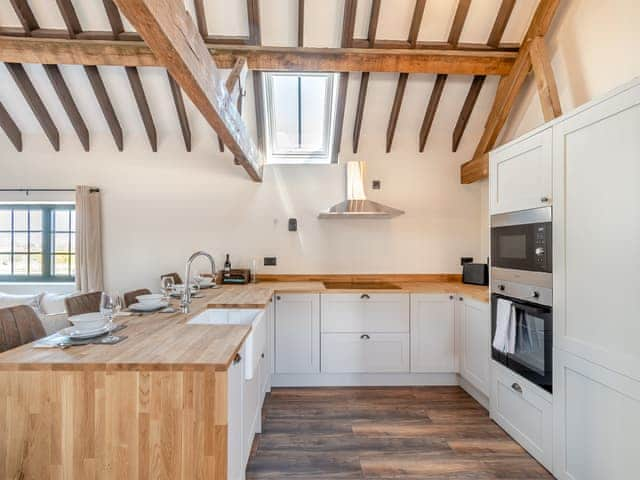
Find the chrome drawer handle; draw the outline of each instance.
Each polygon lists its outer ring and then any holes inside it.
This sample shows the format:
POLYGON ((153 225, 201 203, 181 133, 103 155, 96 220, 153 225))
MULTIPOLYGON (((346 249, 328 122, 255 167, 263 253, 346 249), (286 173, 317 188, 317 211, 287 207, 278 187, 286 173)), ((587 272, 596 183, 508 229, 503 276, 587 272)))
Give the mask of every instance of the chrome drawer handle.
POLYGON ((367 294, 362 294, 360 298, 363 299, 370 299, 370 296, 367 294))
POLYGON ((522 388, 519 384, 514 382, 511 386, 512 389, 517 392, 521 394, 522 394, 522 388))
POLYGON ((242 359, 241 355, 238 352, 235 357, 233 361, 233 363, 234 365, 239 363, 242 359))
POLYGON ((370 339, 370 336, 368 334, 364 334, 362 335, 361 335, 360 339, 366 340, 370 339))
POLYGON ((543 203, 548 203, 550 201, 549 197, 544 196, 542 197, 541 197, 540 201, 543 203))

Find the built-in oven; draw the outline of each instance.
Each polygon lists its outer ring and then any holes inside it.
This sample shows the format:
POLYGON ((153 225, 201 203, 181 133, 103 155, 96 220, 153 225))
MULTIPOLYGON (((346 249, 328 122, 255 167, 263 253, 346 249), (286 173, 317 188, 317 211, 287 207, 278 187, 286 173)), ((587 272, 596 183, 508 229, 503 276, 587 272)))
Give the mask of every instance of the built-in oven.
POLYGON ((491 218, 491 267, 540 272, 552 272, 552 241, 551 206, 533 209, 510 213, 494 215, 491 218))
POLYGON ((492 272, 492 358, 547 391, 552 393, 552 360, 553 338, 552 293, 552 279, 550 273, 533 272, 494 268, 492 272), (508 336, 503 343, 495 339, 501 335, 508 336), (501 329, 506 321, 512 322, 507 330, 501 329), (500 315, 509 317, 499 319, 500 315), (495 348, 497 342, 500 348, 495 348))

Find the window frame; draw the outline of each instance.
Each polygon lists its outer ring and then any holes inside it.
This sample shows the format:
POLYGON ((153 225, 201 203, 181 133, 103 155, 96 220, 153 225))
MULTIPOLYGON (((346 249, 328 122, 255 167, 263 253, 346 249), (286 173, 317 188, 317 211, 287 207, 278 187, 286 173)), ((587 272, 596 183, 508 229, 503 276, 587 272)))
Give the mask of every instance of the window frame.
MULTIPOLYGON (((272 72, 264 72, 263 77, 264 101, 264 116, 265 134, 266 164, 328 164, 335 163, 338 159, 334 158, 333 145, 335 130, 335 119, 337 94, 336 90, 338 85, 337 74, 324 72, 285 72, 276 71, 272 72), (275 137, 273 133, 275 129, 275 119, 273 113, 273 77, 311 77, 313 76, 327 78, 326 95, 324 123, 323 149, 319 151, 304 151, 300 150, 276 151, 275 146, 275 137)), ((298 111, 299 123, 301 114, 300 81, 298 87, 298 111)))
MULTIPOLYGON (((53 260, 57 254, 54 252, 52 243, 53 237, 56 233, 65 233, 69 235, 70 249, 72 248, 71 241, 71 236, 77 233, 77 223, 76 230, 71 230, 71 224, 68 229, 60 232, 55 231, 55 222, 52 218, 54 212, 60 210, 75 211, 75 203, 0 203, 0 210, 37 210, 42 211, 42 229, 37 231, 42 235, 42 275, 0 275, 0 282, 21 283, 70 283, 75 282, 75 275, 55 275, 53 268, 53 260)), ((27 224, 27 253, 27 265, 29 265, 31 224, 27 224)), ((0 252, 0 255, 10 254, 15 255, 13 240, 15 233, 12 216, 11 235, 12 241, 11 252, 0 252)), ((78 252, 74 252, 70 255, 76 256, 78 252)), ((8 231, 2 230, 3 234, 8 231)))

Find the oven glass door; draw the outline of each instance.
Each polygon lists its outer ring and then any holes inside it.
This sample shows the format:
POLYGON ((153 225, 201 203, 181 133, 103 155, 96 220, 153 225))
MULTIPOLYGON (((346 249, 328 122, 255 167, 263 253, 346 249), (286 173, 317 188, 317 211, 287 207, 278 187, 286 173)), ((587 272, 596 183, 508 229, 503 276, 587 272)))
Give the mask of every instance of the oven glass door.
POLYGON ((496 322, 497 302, 498 298, 504 298, 512 302, 515 307, 515 347, 511 354, 492 349, 492 357, 512 370, 548 391, 552 392, 552 307, 537 305, 496 294, 492 294, 492 338, 494 338, 496 330, 496 322))
POLYGON ((527 224, 492 227, 492 266, 502 268, 521 270, 551 272, 550 249, 546 246, 551 245, 549 237, 551 229, 550 224, 540 224, 533 223, 527 224))

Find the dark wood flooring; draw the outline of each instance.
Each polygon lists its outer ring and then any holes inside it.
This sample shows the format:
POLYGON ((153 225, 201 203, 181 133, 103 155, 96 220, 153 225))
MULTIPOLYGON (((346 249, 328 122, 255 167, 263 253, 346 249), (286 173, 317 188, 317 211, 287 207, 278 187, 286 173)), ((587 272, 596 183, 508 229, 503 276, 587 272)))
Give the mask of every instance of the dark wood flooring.
POLYGON ((492 479, 515 480, 549 479, 554 478, 489 418, 488 412, 459 387, 391 387, 387 388, 324 388, 274 389, 265 402, 263 414, 263 433, 257 435, 247 472, 247 479, 417 479, 484 480, 492 479))

